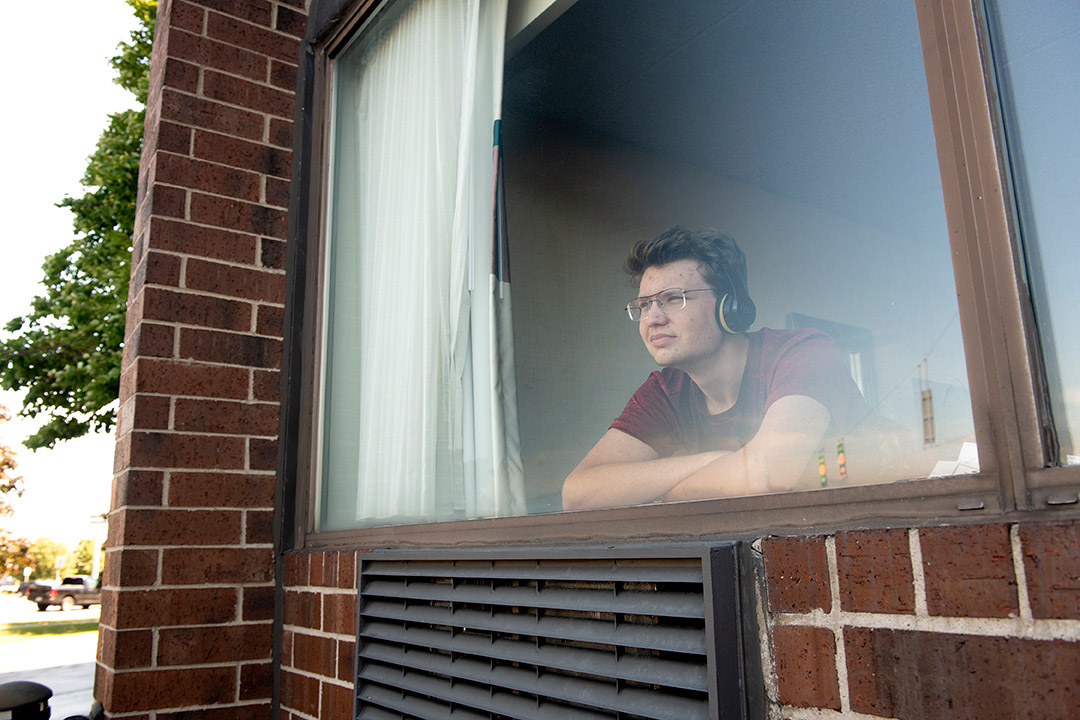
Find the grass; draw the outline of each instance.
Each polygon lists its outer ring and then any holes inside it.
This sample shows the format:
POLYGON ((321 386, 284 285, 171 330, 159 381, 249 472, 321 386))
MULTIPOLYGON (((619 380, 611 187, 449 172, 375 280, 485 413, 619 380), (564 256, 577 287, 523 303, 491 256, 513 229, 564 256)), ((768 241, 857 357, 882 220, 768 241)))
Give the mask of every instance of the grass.
POLYGON ((89 619, 66 622, 57 621, 45 622, 34 622, 16 623, 0 626, 0 643, 10 640, 23 639, 33 637, 63 635, 92 632, 98 632, 98 619, 89 619))

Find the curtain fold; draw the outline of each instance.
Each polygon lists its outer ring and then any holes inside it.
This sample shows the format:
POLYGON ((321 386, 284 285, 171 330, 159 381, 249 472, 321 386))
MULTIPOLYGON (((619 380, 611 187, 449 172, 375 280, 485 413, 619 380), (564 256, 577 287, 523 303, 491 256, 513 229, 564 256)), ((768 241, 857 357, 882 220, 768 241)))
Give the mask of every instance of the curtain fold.
POLYGON ((510 334, 508 296, 493 301, 489 266, 495 170, 490 137, 500 107, 506 0, 414 0, 338 59, 331 200, 331 229, 323 425, 323 505, 341 517, 338 501, 355 502, 355 524, 420 521, 524 512, 516 417, 514 404, 512 354, 492 351, 506 346, 510 334), (352 481, 355 493, 340 490, 352 481))

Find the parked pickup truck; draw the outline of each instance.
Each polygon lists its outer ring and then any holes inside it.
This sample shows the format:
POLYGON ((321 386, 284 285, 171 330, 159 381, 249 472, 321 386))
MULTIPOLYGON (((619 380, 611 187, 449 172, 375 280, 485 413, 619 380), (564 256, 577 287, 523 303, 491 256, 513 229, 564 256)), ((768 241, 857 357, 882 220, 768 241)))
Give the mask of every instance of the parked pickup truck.
POLYGON ((101 602, 101 592, 98 582, 89 576, 77 575, 64 578, 59 585, 51 585, 35 584, 29 587, 26 592, 27 599, 36 604, 39 611, 45 611, 51 605, 59 605, 62 611, 72 610, 76 605, 80 605, 84 609, 101 602))

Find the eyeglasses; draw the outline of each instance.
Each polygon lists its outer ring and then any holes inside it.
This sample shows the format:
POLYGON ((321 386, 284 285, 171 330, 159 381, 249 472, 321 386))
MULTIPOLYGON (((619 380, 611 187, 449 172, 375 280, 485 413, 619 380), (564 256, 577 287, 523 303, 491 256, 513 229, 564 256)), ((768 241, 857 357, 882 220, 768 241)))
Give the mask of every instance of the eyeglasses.
POLYGON ((649 312, 651 306, 655 303, 658 308, 667 313, 679 310, 685 307, 687 293, 712 291, 711 288, 685 290, 681 288, 669 288, 652 295, 636 298, 627 303, 626 310, 631 320, 638 321, 649 312))

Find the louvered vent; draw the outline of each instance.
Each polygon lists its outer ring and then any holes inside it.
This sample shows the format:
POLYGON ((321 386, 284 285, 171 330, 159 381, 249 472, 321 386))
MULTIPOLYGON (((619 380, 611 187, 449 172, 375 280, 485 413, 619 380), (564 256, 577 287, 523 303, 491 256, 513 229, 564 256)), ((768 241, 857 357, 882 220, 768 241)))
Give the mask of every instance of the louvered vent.
POLYGON ((717 547, 679 557, 637 555, 593 557, 572 554, 523 557, 489 556, 393 556, 364 560, 361 565, 357 672, 358 718, 518 718, 564 720, 603 718, 684 720, 743 717, 738 623, 737 612, 737 590, 733 547, 724 546, 717 564, 717 547), (717 634, 717 622, 728 622, 732 626, 717 634), (717 646, 725 657, 715 658, 717 646))

